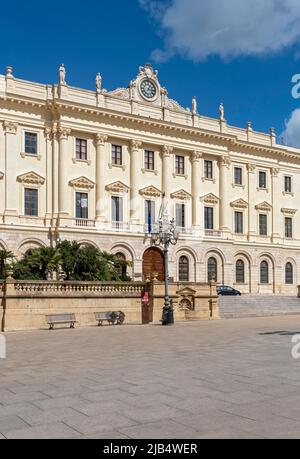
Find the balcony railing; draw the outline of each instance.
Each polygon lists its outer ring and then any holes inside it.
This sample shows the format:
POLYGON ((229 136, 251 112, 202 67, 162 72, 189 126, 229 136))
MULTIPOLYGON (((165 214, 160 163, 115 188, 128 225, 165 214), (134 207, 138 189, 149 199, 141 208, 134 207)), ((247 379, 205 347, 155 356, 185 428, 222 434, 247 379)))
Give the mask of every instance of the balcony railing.
POLYGON ((123 232, 121 231, 128 232, 130 231, 130 224, 127 222, 115 221, 111 221, 113 222, 110 222, 111 227, 113 230, 123 232))
POLYGON ((205 232, 205 236, 212 237, 220 237, 222 236, 222 232, 217 230, 207 230, 206 228, 205 232))
POLYGON ((95 226, 95 220, 83 219, 75 219, 74 221, 74 225, 77 227, 94 228, 95 226))

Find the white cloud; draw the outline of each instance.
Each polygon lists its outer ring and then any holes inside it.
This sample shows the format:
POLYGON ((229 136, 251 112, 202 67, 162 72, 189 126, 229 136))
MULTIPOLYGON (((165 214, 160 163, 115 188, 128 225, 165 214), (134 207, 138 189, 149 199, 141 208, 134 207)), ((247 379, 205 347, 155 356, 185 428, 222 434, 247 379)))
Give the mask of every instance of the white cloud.
POLYGON ((175 54, 179 54, 194 61, 200 61, 211 55, 217 55, 224 59, 231 59, 238 56, 258 56, 282 51, 286 47, 296 44, 300 39, 300 0, 169 0, 169 2, 158 0, 139 0, 141 6, 145 9, 158 21, 165 40, 164 48, 153 52, 154 59, 158 61, 165 60, 175 54))
POLYGON ((285 125, 285 129, 281 136, 286 144, 296 147, 300 148, 300 108, 293 111, 290 117, 286 122, 285 125))

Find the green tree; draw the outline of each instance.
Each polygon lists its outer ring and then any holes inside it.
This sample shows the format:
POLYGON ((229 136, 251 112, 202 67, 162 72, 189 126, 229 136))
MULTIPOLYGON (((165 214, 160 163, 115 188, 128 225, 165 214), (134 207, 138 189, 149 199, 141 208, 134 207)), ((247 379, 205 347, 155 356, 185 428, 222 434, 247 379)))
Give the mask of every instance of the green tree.
POLYGON ((59 250, 62 260, 61 267, 64 272, 66 276, 65 279, 69 281, 70 280, 74 279, 75 273, 76 268, 81 247, 79 243, 75 241, 70 241, 64 240, 58 244, 57 249, 59 250))
POLYGON ((15 257, 13 253, 13 252, 3 249, 4 250, 0 250, 0 278, 3 279, 6 277, 6 265, 8 260, 13 260, 15 257))
POLYGON ((32 249, 26 254, 25 259, 26 264, 34 275, 38 275, 39 274, 42 279, 46 280, 48 273, 53 271, 57 271, 62 263, 61 255, 58 249, 51 247, 42 247, 40 248, 32 249))

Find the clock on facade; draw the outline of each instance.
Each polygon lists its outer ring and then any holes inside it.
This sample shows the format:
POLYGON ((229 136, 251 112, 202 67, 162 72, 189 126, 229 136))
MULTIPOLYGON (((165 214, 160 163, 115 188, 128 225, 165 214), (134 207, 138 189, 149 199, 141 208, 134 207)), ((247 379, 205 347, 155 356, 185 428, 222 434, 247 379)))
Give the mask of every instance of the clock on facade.
POLYGON ((156 85, 149 79, 143 79, 140 85, 140 90, 143 96, 147 99, 152 99, 156 96, 157 90, 156 85))

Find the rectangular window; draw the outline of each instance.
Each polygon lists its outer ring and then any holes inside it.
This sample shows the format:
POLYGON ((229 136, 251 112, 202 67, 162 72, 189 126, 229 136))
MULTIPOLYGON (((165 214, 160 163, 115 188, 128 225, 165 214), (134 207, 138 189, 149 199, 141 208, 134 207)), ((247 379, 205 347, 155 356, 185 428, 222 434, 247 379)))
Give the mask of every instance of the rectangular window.
POLYGON ((213 177, 213 162, 211 161, 205 160, 204 163, 204 175, 206 179, 212 179, 213 177))
POLYGON ((147 170, 154 170, 154 152, 152 151, 145 150, 144 155, 144 168, 147 170))
POLYGON ((79 160, 87 160, 87 140, 83 139, 76 138, 76 159, 79 160))
POLYGON ((176 226, 178 226, 180 228, 185 228, 185 204, 176 204, 176 226))
POLYGON ((37 189, 33 189, 25 188, 24 193, 24 214, 27 216, 38 216, 38 191, 37 189))
POLYGON ((235 167, 234 170, 234 181, 235 185, 242 185, 242 168, 238 167, 235 167))
POLYGON ((149 228, 152 227, 155 222, 155 201, 147 200, 145 202, 145 224, 148 225, 149 228))
POLYGON ((263 171, 259 171, 259 188, 266 189, 267 185, 266 180, 266 172, 263 171))
POLYGON ((35 155, 37 155, 37 133, 25 132, 25 153, 35 155))
POLYGON ((114 145, 112 145, 112 164, 115 165, 122 165, 122 146, 114 145))
POLYGON ((214 228, 214 209, 211 207, 205 207, 205 229, 208 230, 213 230, 214 228))
POLYGON ((243 213, 241 212, 235 212, 235 233, 238 234, 243 234, 243 213))
POLYGON ((292 178, 289 176, 285 176, 284 181, 284 191, 287 193, 291 193, 292 191, 292 178))
POLYGON ((182 156, 176 155, 176 160, 175 158, 176 163, 175 166, 176 174, 180 175, 184 175, 185 173, 185 167, 184 156, 182 156))
POLYGON ((263 236, 267 236, 267 215, 264 214, 260 214, 259 217, 259 235, 263 236))
POLYGON ((292 218, 288 217, 286 217, 285 220, 285 237, 288 238, 292 238, 293 236, 293 222, 292 218))
POLYGON ((122 197, 112 196, 111 200, 112 208, 112 222, 123 222, 123 199, 122 197))
POLYGON ((88 193, 86 193, 76 192, 76 219, 88 219, 88 193))

